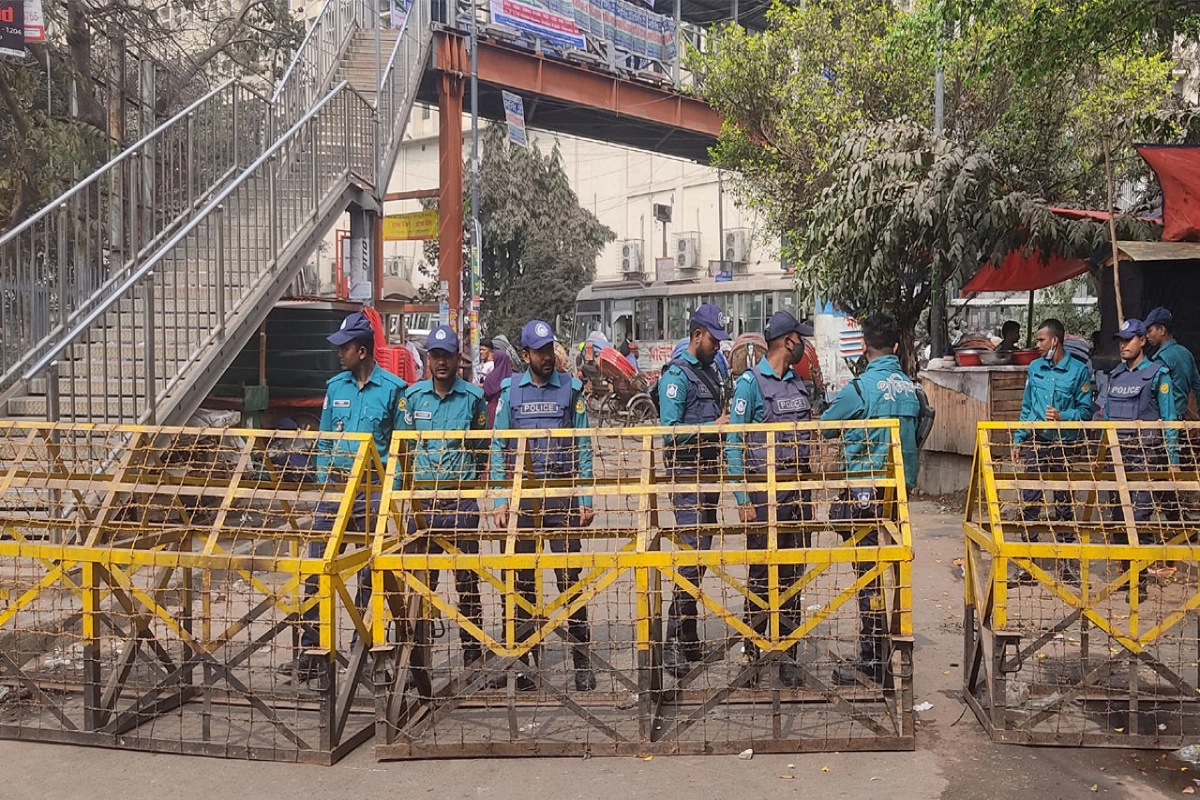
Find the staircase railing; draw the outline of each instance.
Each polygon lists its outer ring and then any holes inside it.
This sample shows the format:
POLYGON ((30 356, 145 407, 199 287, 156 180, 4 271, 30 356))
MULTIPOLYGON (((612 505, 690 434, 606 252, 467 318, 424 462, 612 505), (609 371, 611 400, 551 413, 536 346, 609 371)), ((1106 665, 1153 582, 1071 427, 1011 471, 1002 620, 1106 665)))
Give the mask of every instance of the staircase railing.
POLYGON ((47 419, 82 418, 118 422, 162 422, 186 400, 186 382, 198 379, 188 368, 210 363, 213 349, 224 345, 245 315, 255 312, 257 304, 272 302, 270 287, 283 291, 301 255, 315 247, 326 227, 345 209, 345 193, 355 185, 374 190, 376 164, 371 145, 375 124, 375 109, 344 81, 305 114, 240 175, 220 191, 160 249, 76 323, 23 374, 23 379, 48 378, 47 419), (95 352, 122 355, 89 365, 69 360, 95 352), (287 153, 288 170, 277 169, 280 156, 287 153), (70 372, 60 381, 60 364, 70 372))
POLYGON ((431 4, 428 0, 415 0, 410 7, 403 26, 382 75, 376 101, 379 123, 378 149, 379 175, 384 176, 384 183, 390 177, 409 114, 416 97, 418 86, 426 66, 432 41, 431 4))
POLYGON ((270 109, 266 100, 245 84, 230 79, 176 114, 21 224, 0 236, 0 393, 12 386, 23 368, 134 271, 224 183, 236 175, 264 147, 270 109))
POLYGON ((379 18, 379 0, 326 0, 318 16, 313 22, 273 95, 271 101, 275 113, 276 133, 280 134, 295 122, 327 93, 343 54, 357 30, 374 28, 379 18))

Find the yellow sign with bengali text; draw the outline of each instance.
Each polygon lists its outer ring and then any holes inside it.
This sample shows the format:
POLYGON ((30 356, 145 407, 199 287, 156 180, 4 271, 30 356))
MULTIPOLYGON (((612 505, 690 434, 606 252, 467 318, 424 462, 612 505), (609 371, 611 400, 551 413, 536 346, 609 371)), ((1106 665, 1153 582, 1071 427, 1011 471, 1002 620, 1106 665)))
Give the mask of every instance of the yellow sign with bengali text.
POLYGON ((438 235, 438 213, 436 209, 430 209, 417 212, 385 216, 383 223, 383 241, 420 240, 436 239, 438 235))

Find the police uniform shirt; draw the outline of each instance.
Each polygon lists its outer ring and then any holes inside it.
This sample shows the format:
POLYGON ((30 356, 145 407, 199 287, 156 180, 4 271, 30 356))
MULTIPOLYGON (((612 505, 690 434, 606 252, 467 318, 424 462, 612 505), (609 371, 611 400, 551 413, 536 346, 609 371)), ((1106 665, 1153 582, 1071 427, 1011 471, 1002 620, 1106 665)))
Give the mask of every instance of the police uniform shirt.
POLYGON ((1200 391, 1200 377, 1195 360, 1191 352, 1172 338, 1163 344, 1156 353, 1153 360, 1168 367, 1170 372, 1174 405, 1179 415, 1176 419, 1182 419, 1188 407, 1189 397, 1193 392, 1200 391))
MULTIPOLYGON (((759 385, 752 370, 746 370, 735 383, 729 422, 734 425, 760 423, 764 420, 766 411, 759 385)), ((745 449, 743 445, 744 436, 740 433, 729 433, 726 437, 726 459, 727 473, 734 478, 742 476, 745 471, 745 449)), ((787 381, 800 379, 790 366, 783 377, 779 379, 764 355, 756 367, 764 378, 787 381)), ((746 503, 746 492, 734 491, 736 502, 740 505, 746 503)))
MULTIPOLYGON (((357 380, 350 371, 343 371, 328 380, 319 429, 323 432, 367 433, 372 435, 381 460, 386 464, 392 432, 403 427, 403 401, 406 382, 376 364, 367 381, 360 387, 357 380)), ((323 440, 318 443, 317 465, 319 474, 324 478, 329 469, 350 470, 354 461, 355 444, 323 440)))
MULTIPOLYGON (((589 422, 582 396, 582 382, 556 370, 548 377, 547 386, 561 388, 560 376, 570 378, 574 397, 571 427, 578 429, 587 429, 589 422)), ((494 420, 494 431, 511 430, 511 394, 513 377, 503 382, 494 420)), ((508 445, 507 439, 494 435, 492 443, 490 476, 493 481, 503 481, 506 477, 506 457, 508 445)), ((591 437, 579 435, 576 439, 576 453, 578 458, 579 478, 589 481, 593 478, 593 458, 591 437)), ((531 371, 527 371, 518 378, 518 385, 523 387, 534 385, 531 371)), ((592 497, 579 497, 579 505, 592 506, 592 497)), ((505 500, 497 499, 496 506, 507 504, 505 500)))
MULTIPOLYGON (((402 401, 403 419, 403 431, 465 431, 486 429, 486 403, 480 388, 457 377, 444 399, 436 392, 432 379, 423 380, 408 388, 402 401)), ((474 479, 478 473, 478 451, 485 443, 480 439, 467 440, 456 438, 428 438, 422 437, 416 449, 413 468, 415 480, 446 482, 474 479)))
MULTIPOLYGON (((1055 407, 1059 412, 1061 421, 1068 422, 1090 420, 1092 415, 1093 390, 1089 373, 1085 364, 1068 353, 1057 364, 1044 357, 1036 359, 1029 365, 1019 421, 1046 422, 1046 407, 1055 407)), ((1037 431, 1037 439, 1055 441, 1074 441, 1081 433, 1077 430, 1059 430, 1042 429, 1037 431)), ((1026 442, 1034 432, 1029 429, 1015 431, 1013 439, 1014 443, 1026 442)))
MULTIPOLYGON (((894 418, 899 420, 901 448, 906 484, 911 487, 915 485, 919 468, 919 454, 916 442, 916 430, 921 408, 914 384, 903 371, 897 357, 890 354, 871 359, 861 376, 841 389, 832 403, 821 415, 821 421, 841 421, 894 418)), ((847 472, 881 472, 886 468, 889 452, 889 435, 886 429, 851 428, 825 430, 822 435, 827 438, 841 436, 844 442, 843 459, 847 472)))
MULTIPOLYGON (((662 375, 659 387, 660 411, 660 425, 665 426, 696 424, 710 424, 719 416, 720 410, 710 419, 686 421, 688 399, 689 379, 684 369, 676 364, 671 364, 662 375)), ((699 372, 705 369, 695 355, 685 350, 680 357, 689 363, 695 371, 699 372)), ((667 437, 669 443, 683 444, 693 439, 695 434, 685 434, 677 436, 667 437)), ((715 373, 715 368, 710 365, 709 369, 714 373, 715 382, 719 383, 720 379, 715 373)))

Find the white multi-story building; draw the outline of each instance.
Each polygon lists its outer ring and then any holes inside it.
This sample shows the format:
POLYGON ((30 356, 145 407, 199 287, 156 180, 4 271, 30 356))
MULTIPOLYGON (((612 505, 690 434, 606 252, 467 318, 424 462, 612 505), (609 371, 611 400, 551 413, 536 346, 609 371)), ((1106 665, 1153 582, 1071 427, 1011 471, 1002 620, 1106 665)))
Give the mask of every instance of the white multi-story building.
MULTIPOLYGON (((780 271, 779 240, 766 235, 752 212, 738 206, 728 181, 721 181, 715 168, 631 148, 539 130, 529 130, 531 143, 548 152, 557 142, 567 174, 580 203, 616 233, 616 240, 605 247, 596 260, 596 280, 618 280, 639 272, 648 280, 656 278, 656 260, 664 256, 664 223, 655 219, 655 205, 671 207, 671 221, 665 225, 666 253, 673 263, 681 253, 695 261, 704 275, 726 261, 731 272, 750 275, 780 271)), ((389 193, 436 189, 439 183, 438 110, 418 104, 413 111, 388 189, 389 193)), ((384 243, 384 262, 391 272, 410 275, 415 283, 421 280, 417 267, 422 257, 422 243, 405 241, 384 243)), ((335 249, 330 245, 320 254, 322 282, 331 282, 335 249)), ((388 202, 385 212, 392 214, 421 210, 419 200, 388 202)), ((464 120, 463 158, 469 156, 469 120, 464 120)))

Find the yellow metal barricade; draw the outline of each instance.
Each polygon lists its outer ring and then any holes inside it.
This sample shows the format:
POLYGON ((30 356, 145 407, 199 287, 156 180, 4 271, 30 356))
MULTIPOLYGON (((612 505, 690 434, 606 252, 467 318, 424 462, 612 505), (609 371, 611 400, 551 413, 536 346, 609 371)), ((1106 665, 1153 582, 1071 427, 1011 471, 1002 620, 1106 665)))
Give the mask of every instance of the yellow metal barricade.
POLYGON ((381 463, 370 436, 128 426, 3 423, 0 431, 0 737, 233 757, 331 762, 372 734, 371 687, 362 681, 370 629, 353 598, 356 574, 367 566, 381 475, 381 463), (332 470, 317 470, 316 451, 338 447, 332 470), (363 645, 351 649, 356 630, 363 645))
POLYGON ((392 442, 373 566, 373 609, 377 714, 376 754, 380 759, 455 756, 688 753, 913 748, 911 540, 897 426, 883 422, 705 427, 703 433, 765 434, 767 470, 735 481, 715 461, 699 476, 668 469, 664 437, 700 433, 697 427, 502 432, 509 449, 495 480, 487 472, 500 432, 397 433, 392 442), (695 602, 698 640, 683 666, 663 662, 671 604, 695 602), (575 447, 585 440, 593 452, 594 476, 585 479, 578 468, 546 479, 545 454, 555 440, 575 447), (843 471, 847 431, 882 436, 881 460, 875 471, 843 471), (870 615, 887 669, 876 675, 852 669, 864 615, 870 615), (800 473, 777 467, 778 439, 793 438, 810 435, 808 463, 800 473), (742 489, 765 493, 763 522, 741 523, 731 493, 742 489), (689 525, 679 509, 701 508, 708 520, 689 525), (467 479, 466 458, 485 465, 482 478, 467 479), (522 513, 495 516, 498 504, 522 513), (595 519, 578 510, 590 500, 595 519))
POLYGON ((1050 744, 1147 747, 1175 747, 1200 740, 1200 629, 1197 557, 1189 498, 1200 487, 1189 443, 1195 424, 1123 423, 980 423, 965 520, 965 696, 981 723, 997 741, 1050 744))

